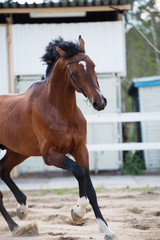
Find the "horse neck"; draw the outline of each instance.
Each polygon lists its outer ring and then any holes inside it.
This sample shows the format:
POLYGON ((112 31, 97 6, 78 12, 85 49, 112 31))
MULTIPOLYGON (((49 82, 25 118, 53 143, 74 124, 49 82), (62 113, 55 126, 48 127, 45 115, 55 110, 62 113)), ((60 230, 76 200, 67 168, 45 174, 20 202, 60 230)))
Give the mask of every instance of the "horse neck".
POLYGON ((56 64, 51 73, 48 80, 48 92, 49 94, 48 95, 50 103, 56 108, 63 118, 64 118, 69 121, 72 119, 76 106, 76 97, 74 88, 70 85, 69 87, 67 84, 67 76, 65 76, 65 66, 61 67, 57 64, 56 64))

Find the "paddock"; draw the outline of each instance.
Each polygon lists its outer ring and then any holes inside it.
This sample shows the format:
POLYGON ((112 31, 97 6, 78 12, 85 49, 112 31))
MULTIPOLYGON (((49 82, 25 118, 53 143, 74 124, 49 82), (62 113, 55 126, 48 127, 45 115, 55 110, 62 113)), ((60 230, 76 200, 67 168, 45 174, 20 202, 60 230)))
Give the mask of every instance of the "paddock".
MULTIPOLYGON (((29 34, 35 40, 38 35, 36 32, 38 30, 41 41, 36 41, 38 43, 43 42, 43 36, 47 36, 45 33, 49 24, 49 32, 60 26, 65 29, 64 36, 70 37, 71 25, 75 30, 74 35, 77 35, 76 29, 82 28, 82 32, 88 43, 87 50, 90 54, 89 46, 93 48, 91 41, 100 35, 95 26, 99 29, 104 26, 107 30, 100 43, 95 40, 95 46, 106 46, 106 51, 100 48, 93 58, 99 62, 99 56, 104 54, 103 59, 107 56, 113 56, 113 58, 109 57, 108 61, 101 61, 107 65, 98 70, 98 80, 101 80, 101 88, 106 90, 110 80, 114 95, 114 107, 110 105, 112 111, 108 110, 106 114, 111 113, 119 115, 121 111, 120 100, 120 87, 121 79, 126 76, 124 23, 122 14, 118 13, 117 9, 109 6, 114 13, 111 14, 114 19, 113 23, 103 18, 103 21, 94 23, 93 20, 85 24, 88 28, 84 28, 84 22, 79 22, 74 23, 70 22, 66 23, 62 22, 57 25, 57 22, 40 24, 37 22, 32 21, 33 25, 26 22, 16 22, 11 11, 4 6, 3 13, 9 13, 5 17, 5 25, 0 26, 0 31, 3 37, 2 42, 4 49, 2 58, 4 64, 0 64, 4 70, 4 89, 0 89, 1 93, 10 91, 10 93, 21 92, 20 84, 23 85, 26 79, 41 76, 44 72, 42 68, 36 67, 34 60, 27 62, 27 56, 24 63, 21 59, 22 51, 24 49, 29 56, 33 55, 33 49, 27 52, 27 46, 32 46, 29 44, 29 34), (109 39, 110 34, 117 44, 109 39), (34 66, 34 71, 32 72, 32 66, 34 66), (91 25, 95 31, 91 30, 91 25), (44 26, 45 31, 41 31, 44 26), (91 34, 88 34, 90 28, 91 34), (19 60, 22 65, 20 67, 19 60), (20 53, 20 58, 17 54, 20 53), (8 62, 8 69, 6 66, 8 62), (111 62, 112 64, 106 64, 111 62)), ((15 212, 16 202, 10 192, 5 192, 4 203, 12 218, 22 227, 11 234, 6 224, 0 215, 1 228, 0 229, 0 240, 16 239, 18 240, 39 239, 48 240, 52 239, 60 240, 103 239, 103 234, 98 231, 96 222, 90 207, 88 207, 87 212, 83 220, 77 223, 72 220, 70 212, 75 203, 78 193, 78 188, 54 190, 46 187, 39 190, 25 190, 25 194, 28 196, 29 214, 28 218, 23 222, 17 219, 15 212)), ((150 188, 149 185, 138 189, 130 189, 127 185, 125 189, 106 189, 104 185, 96 188, 100 206, 108 223, 110 228, 117 233, 119 240, 129 240, 133 239, 146 240, 159 240, 160 224, 159 198, 160 192, 160 188, 150 188)), ((113 136, 109 148, 106 143, 108 143, 105 135, 105 144, 99 143, 96 135, 97 144, 96 149, 98 153, 94 154, 95 151, 95 142, 89 142, 90 139, 94 140, 94 136, 88 134, 87 143, 90 152, 95 155, 94 162, 91 163, 91 169, 97 171, 102 169, 97 163, 97 154, 104 152, 99 157, 107 158, 108 151, 115 161, 110 158, 110 164, 106 160, 103 164, 103 169, 116 170, 122 168, 122 149, 123 151, 121 124, 124 120, 120 121, 115 118, 110 129, 111 135, 104 126, 104 121, 101 119, 103 123, 101 128, 96 127, 99 132, 108 132, 108 135, 113 136), (110 146, 114 148, 114 156, 112 155, 110 146)), ((112 235, 102 220, 98 205, 94 203, 95 195, 92 185, 86 184, 87 189, 90 200, 99 224, 105 235, 105 239, 110 240, 112 235)), ((138 144, 140 150, 148 149, 159 149, 159 142, 147 144, 138 144)), ((69 64, 76 63, 83 59, 87 59, 87 54, 73 61, 65 62, 66 69, 69 64)), ((89 110, 86 116, 90 113, 91 121, 90 119, 89 134, 94 123, 93 120, 95 114, 89 110)), ((133 150, 137 149, 137 145, 125 144, 127 150, 133 150)), ((74 172, 77 178, 82 175, 85 184, 85 177, 82 170, 79 176, 76 168, 74 172)), ((39 58, 39 49, 43 49, 42 44, 40 48, 34 48, 34 57, 38 53, 39 58)), ((103 104, 97 109, 102 110, 106 104, 105 99, 101 97, 103 104)), ((63 51, 59 49, 60 57, 64 56, 63 51)), ((80 191, 80 197, 85 196, 85 192, 80 191)), ((113 103, 112 99, 106 93, 110 103, 113 103)), ((22 9, 32 14, 31 9, 22 9)), ((2 180, 6 180, 5 175, 3 170, 2 180)), ((72 72, 69 71, 70 77, 73 82, 72 72)), ((79 201, 75 207, 79 209, 79 201)), ((13 185, 8 184, 13 191, 13 185)), ((68 155, 65 159, 65 163, 67 163, 68 155)), ((24 209, 20 210, 24 216, 24 209)), ((33 170, 33 164, 29 166, 33 170)), ((26 154, 27 157, 33 154, 26 154)), ((2 149, 6 146, 2 144, 2 149)), ((113 240, 118 240, 114 236, 113 240)), ((42 115, 46 117, 47 113, 42 115)), ((28 169, 24 166, 25 171, 28 169)), ((92 11, 96 9, 92 7, 92 11)), ((84 91, 81 91, 85 96, 84 91)), ((32 146, 35 146, 34 141, 32 146)), ((23 202, 17 201, 21 204, 23 202)), ((118 1, 121 5, 121 1, 118 1)), ((32 155, 38 155, 37 153, 32 155)), ((80 185, 84 187, 84 184, 80 185)))
MULTIPOLYGON (((45 189, 30 191, 25 191, 28 197, 29 214, 27 218, 24 222, 19 220, 15 215, 16 201, 10 192, 5 191, 5 196, 4 203, 13 217, 20 226, 24 226, 24 228, 30 224, 33 224, 28 233, 28 235, 13 237, 9 231, 5 222, 0 215, 1 226, 0 231, 0 240, 27 240, 31 239, 40 240, 87 240, 85 239, 99 240, 103 239, 103 234, 98 230, 97 225, 90 207, 87 209, 87 213, 81 222, 76 224, 71 218, 70 211, 75 202, 78 191, 77 187, 72 189, 63 189, 55 190, 45 189), (37 236, 36 225, 38 228, 39 235, 37 236)), ((117 233, 121 240, 131 240, 135 239, 144 240, 159 240, 160 224, 160 213, 159 208, 160 188, 150 188, 148 186, 137 189, 127 187, 123 189, 107 189, 101 186, 96 188, 100 207, 103 210, 104 216, 108 221, 109 226, 117 233)))

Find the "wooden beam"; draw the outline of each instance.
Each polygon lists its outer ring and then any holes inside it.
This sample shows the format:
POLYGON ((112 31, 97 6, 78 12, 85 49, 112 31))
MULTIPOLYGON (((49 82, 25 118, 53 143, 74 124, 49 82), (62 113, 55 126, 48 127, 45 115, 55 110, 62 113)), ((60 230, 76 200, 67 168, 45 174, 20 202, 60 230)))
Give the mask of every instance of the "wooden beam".
MULTIPOLYGON (((7 54, 8 70, 8 79, 9 93, 15 93, 15 82, 13 70, 13 62, 12 45, 12 15, 8 15, 10 16, 6 16, 6 22, 7 20, 6 29, 6 33, 7 49, 7 54)), ((14 178, 14 177, 18 177, 18 167, 16 166, 11 172, 11 177, 14 178)))
POLYGON ((6 17, 7 24, 6 25, 6 33, 7 49, 7 54, 8 70, 8 81, 9 89, 9 93, 14 93, 15 91, 14 77, 13 70, 13 63, 12 46, 12 16, 10 15, 6 17))
POLYGON ((118 21, 122 21, 122 14, 118 13, 118 21))
POLYGON ((0 23, 0 26, 6 27, 6 23, 0 23))
MULTIPOLYGON (((106 11, 114 11, 114 9, 113 9, 108 6, 89 6, 85 7, 60 7, 44 8, 40 7, 32 8, 1 8, 0 10, 0 14, 12 14, 25 13, 29 13, 46 12, 62 12, 83 11, 89 12, 106 11)), ((119 10, 129 10, 131 9, 131 5, 113 5, 114 7, 115 8, 119 10)))

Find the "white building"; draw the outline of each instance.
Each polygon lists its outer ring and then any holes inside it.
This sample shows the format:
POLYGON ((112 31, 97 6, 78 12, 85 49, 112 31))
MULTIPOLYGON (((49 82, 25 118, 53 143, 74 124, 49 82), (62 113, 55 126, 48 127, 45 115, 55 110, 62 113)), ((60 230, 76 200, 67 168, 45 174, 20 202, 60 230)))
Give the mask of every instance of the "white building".
MULTIPOLYGON (((147 77, 133 78, 134 94, 134 98, 136 98, 138 102, 138 107, 140 112, 148 112, 152 115, 152 112, 160 112, 160 76, 151 76, 147 77)), ((154 122, 150 121, 148 122, 141 122, 140 128, 141 140, 143 142, 159 142, 160 138, 160 124, 159 120, 154 122)), ((158 149, 156 150, 144 150, 144 157, 147 170, 151 171, 156 170, 160 170, 160 150, 158 149)))

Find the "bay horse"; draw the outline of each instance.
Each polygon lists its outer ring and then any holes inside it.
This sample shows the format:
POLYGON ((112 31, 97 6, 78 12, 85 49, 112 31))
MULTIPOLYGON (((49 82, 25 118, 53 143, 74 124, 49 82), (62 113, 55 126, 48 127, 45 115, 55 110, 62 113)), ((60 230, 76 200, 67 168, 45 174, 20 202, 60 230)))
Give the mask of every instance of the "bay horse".
MULTIPOLYGON (((88 151, 86 145, 86 121, 82 113, 76 103, 76 91, 82 93, 91 103, 96 110, 103 110, 106 106, 107 102, 102 94, 98 84, 94 63, 85 52, 85 43, 80 35, 77 43, 65 41, 60 37, 55 40, 50 42, 42 59, 47 65, 46 76, 45 80, 34 83, 25 93, 2 95, 0 97, 0 149, 6 149, 6 155, 0 160, 0 174, 1 178, 11 190, 19 204, 16 211, 19 218, 23 219, 27 216, 28 210, 25 196, 10 177, 11 170, 30 156, 42 156, 44 160, 45 164, 58 167, 69 171, 74 175, 78 182, 79 188, 79 198, 77 204, 72 208, 71 215, 74 221, 79 221, 84 215, 89 202, 92 207, 100 229, 104 232, 104 236, 106 240, 111 240, 116 239, 115 235, 109 228, 102 215, 97 202, 97 197, 90 178, 89 171, 89 160, 88 151), (68 153, 74 157, 75 162, 65 155, 68 153)), ((10 216, 3 204, 3 195, 0 191, 0 211, 7 223, 12 233, 19 227, 10 216)))

